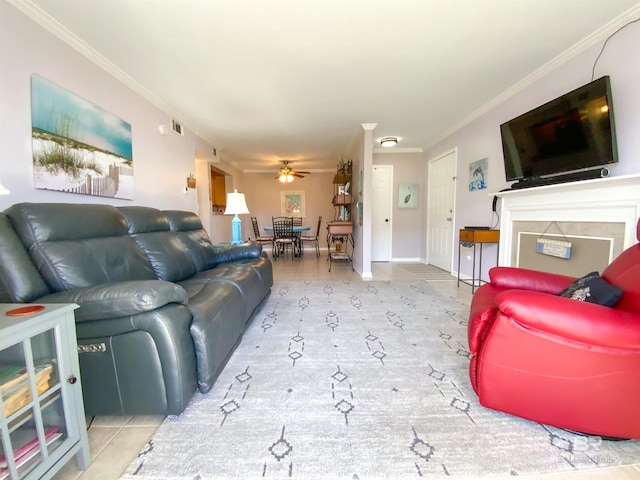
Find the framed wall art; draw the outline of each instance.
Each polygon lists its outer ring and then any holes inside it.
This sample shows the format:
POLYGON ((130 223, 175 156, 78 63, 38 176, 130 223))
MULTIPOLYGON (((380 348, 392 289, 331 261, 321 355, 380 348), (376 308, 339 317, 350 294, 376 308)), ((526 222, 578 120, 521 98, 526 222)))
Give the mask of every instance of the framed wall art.
POLYGON ((398 208, 418 208, 418 202, 419 184, 409 184, 401 183, 398 187, 398 208))
POLYGON ((133 178, 132 135, 130 124, 34 73, 32 77, 32 143, 34 188, 97 196, 130 199, 134 198, 133 178))
POLYGON ((481 190, 487 188, 487 184, 488 158, 483 158, 483 159, 473 162, 469 165, 469 191, 481 190))
POLYGON ((305 191, 281 191, 281 216, 287 216, 304 217, 306 216, 305 195, 305 191))

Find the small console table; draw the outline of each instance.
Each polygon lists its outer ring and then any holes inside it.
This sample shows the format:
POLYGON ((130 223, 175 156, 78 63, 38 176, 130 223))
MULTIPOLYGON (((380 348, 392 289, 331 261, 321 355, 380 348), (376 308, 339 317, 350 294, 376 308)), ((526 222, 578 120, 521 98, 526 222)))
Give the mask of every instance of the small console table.
POLYGON ((349 221, 335 221, 327 223, 327 242, 329 254, 328 256, 329 266, 329 271, 331 271, 333 261, 346 261, 351 263, 352 271, 355 271, 353 264, 354 241, 353 240, 353 224, 349 221), (341 245, 341 250, 332 250, 332 247, 337 243, 341 245), (351 253, 347 252, 350 244, 351 253))
POLYGON ((499 230, 485 229, 461 229, 459 233, 458 265, 457 282, 458 287, 461 282, 471 286, 474 294, 475 288, 480 286, 484 282, 481 278, 482 272, 482 249, 484 244, 497 244, 496 265, 499 257, 499 230), (461 247, 469 248, 473 248, 472 265, 472 276, 470 280, 460 279, 461 247), (476 247, 479 243, 480 246, 478 260, 479 265, 476 278, 476 247))

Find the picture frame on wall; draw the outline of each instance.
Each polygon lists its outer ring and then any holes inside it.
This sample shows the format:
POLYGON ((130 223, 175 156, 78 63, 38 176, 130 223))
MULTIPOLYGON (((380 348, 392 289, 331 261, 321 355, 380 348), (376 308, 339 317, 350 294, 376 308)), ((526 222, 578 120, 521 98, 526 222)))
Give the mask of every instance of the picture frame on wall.
POLYGON ((70 193, 132 200, 134 196, 132 141, 132 129, 129 123, 40 76, 33 73, 31 83, 31 120, 34 188, 70 193))
POLYGON ((475 191, 484 189, 488 188, 487 187, 488 158, 484 158, 471 163, 470 162, 469 169, 469 191, 475 191))
POLYGON ((418 208, 418 204, 419 184, 400 183, 398 187, 398 208, 418 208))
POLYGON ((301 190, 299 191, 281 191, 281 216, 296 217, 306 217, 305 192, 301 190))

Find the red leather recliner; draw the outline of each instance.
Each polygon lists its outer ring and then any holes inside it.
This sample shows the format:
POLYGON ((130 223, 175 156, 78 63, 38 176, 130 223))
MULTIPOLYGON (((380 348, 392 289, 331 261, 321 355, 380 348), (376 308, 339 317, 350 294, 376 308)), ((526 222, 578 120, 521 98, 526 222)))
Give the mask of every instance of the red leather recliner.
MULTIPOLYGON (((612 308, 557 296, 576 278, 520 268, 496 267, 490 270, 490 282, 479 288, 472 299, 468 331, 469 348, 472 355, 470 366, 471 383, 483 406, 549 425, 589 434, 625 438, 640 438, 640 244, 635 244, 617 257, 601 274, 605 281, 621 288, 624 292, 619 302, 612 308)), ((637 236, 640 241, 640 220, 637 226, 637 236)))

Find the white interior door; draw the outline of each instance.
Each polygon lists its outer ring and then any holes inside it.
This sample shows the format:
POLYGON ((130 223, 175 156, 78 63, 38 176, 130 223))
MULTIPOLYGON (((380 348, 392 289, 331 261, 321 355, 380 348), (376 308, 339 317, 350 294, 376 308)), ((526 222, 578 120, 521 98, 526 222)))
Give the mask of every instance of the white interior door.
POLYGON ((454 237, 453 233, 455 200, 455 179, 457 167, 457 151, 453 150, 429 161, 427 167, 428 198, 427 219, 427 255, 428 263, 444 270, 452 272, 454 237))
POLYGON ((390 261, 391 257, 392 210, 393 200, 393 192, 392 185, 393 175, 392 166, 388 165, 375 165, 373 168, 373 177, 372 232, 371 261, 390 261))

